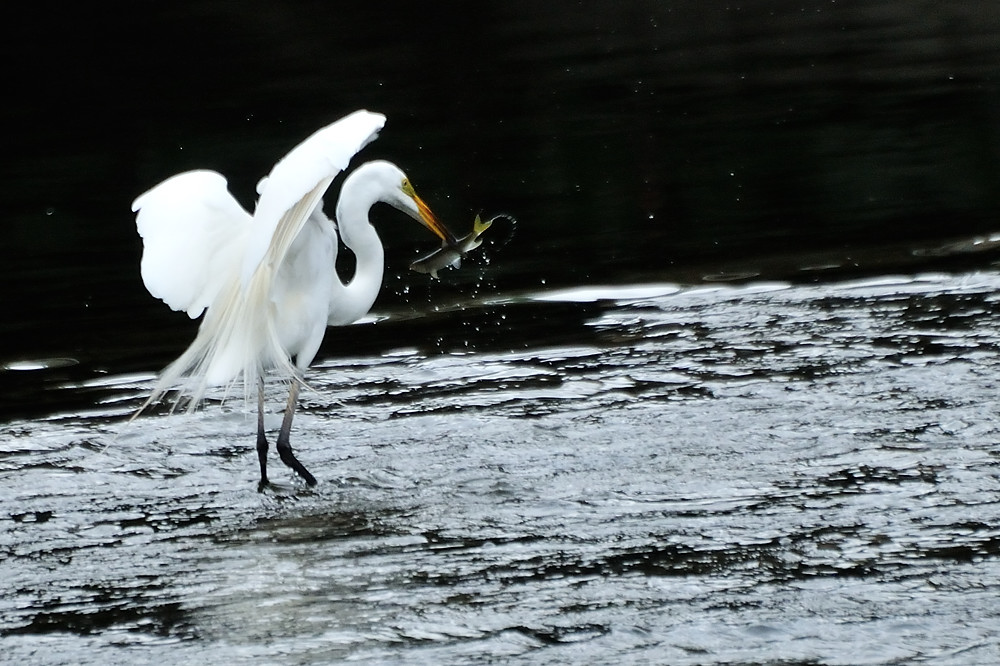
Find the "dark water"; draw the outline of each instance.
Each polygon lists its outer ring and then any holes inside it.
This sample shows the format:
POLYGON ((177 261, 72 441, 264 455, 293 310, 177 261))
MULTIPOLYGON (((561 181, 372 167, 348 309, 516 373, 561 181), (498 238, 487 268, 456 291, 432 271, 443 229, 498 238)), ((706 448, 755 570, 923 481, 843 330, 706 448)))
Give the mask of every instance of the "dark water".
MULTIPOLYGON (((345 14, 327 4, 149 3, 126 13, 44 9, 11 24, 8 92, 2 195, 0 411, 0 654, 18 663, 362 663, 988 664, 1000 662, 1000 441, 995 398, 1000 351, 998 199, 1000 16, 985 5, 888 2, 772 3, 750 7, 707 3, 492 4, 446 15, 425 7, 368 3, 345 14), (481 257, 433 284, 405 266, 434 243, 390 211, 373 211, 389 253, 385 288, 368 322, 329 332, 303 395, 292 441, 321 484, 312 490, 276 467, 277 489, 257 494, 253 423, 240 401, 213 395, 198 414, 167 416, 163 408, 127 424, 160 369, 190 342, 196 326, 144 293, 130 202, 141 191, 184 168, 217 168, 248 206, 256 181, 296 140, 358 106, 387 113, 388 127, 364 155, 401 163, 435 211, 460 230, 478 210, 515 216, 481 257)), ((272 427, 283 397, 274 389, 272 427)))

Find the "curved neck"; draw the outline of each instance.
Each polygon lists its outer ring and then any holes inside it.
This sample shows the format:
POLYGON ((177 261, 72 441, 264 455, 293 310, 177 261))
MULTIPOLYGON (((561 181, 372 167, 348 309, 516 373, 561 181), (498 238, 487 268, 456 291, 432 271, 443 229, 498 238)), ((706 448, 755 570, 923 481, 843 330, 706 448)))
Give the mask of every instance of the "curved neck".
POLYGON ((336 276, 331 302, 329 323, 333 325, 351 323, 363 317, 372 306, 381 288, 384 269, 384 250, 378 234, 369 221, 369 210, 379 199, 378 192, 367 184, 364 178, 353 178, 362 169, 357 169, 345 180, 337 205, 336 219, 340 238, 356 258, 356 267, 353 277, 339 289, 340 280, 336 276))

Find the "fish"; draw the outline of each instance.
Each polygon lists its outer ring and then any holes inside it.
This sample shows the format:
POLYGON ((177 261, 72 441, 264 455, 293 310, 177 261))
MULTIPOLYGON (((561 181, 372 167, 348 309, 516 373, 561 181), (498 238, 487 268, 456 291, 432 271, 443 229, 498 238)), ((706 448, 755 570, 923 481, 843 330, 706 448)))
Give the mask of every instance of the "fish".
POLYGON ((480 238, 485 231, 489 228, 493 220, 484 221, 476 214, 472 232, 460 239, 452 246, 444 243, 441 248, 411 263, 409 268, 415 272, 429 274, 433 279, 438 279, 438 271, 447 267, 460 267, 461 260, 468 252, 479 247, 482 242, 480 238))

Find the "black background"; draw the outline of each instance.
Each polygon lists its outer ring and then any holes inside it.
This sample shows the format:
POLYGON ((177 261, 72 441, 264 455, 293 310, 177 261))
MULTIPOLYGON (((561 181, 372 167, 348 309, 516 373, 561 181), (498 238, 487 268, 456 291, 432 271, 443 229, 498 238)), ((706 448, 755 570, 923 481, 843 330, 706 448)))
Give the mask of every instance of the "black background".
POLYGON ((699 2, 459 3, 199 2, 34 4, 5 22, 6 101, 0 107, 5 139, 2 180, 3 359, 66 355, 106 370, 159 366, 183 347, 195 325, 145 294, 137 269, 141 249, 129 205, 137 195, 175 172, 207 167, 225 174, 236 197, 252 210, 254 184, 285 151, 317 128, 359 107, 386 113, 389 123, 364 156, 391 159, 405 168, 421 194, 448 224, 463 233, 476 212, 513 214, 518 232, 487 266, 448 273, 440 284, 406 271, 407 262, 434 242, 391 210, 372 212, 388 249, 389 269, 377 308, 433 303, 483 285, 497 295, 567 285, 755 276, 823 280, 853 272, 989 267, 994 254, 938 251, 947 243, 993 232, 998 203, 1000 16, 987 3, 879 2, 699 2))

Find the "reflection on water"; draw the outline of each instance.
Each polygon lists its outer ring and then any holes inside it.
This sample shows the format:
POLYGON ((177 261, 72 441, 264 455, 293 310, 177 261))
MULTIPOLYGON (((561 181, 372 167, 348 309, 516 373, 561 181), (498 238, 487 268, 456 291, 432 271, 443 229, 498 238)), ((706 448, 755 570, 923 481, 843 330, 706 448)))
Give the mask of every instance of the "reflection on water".
POLYGON ((414 342, 385 353, 332 356, 312 370, 296 435, 300 457, 321 479, 317 489, 304 488, 289 472, 274 492, 256 493, 252 419, 233 404, 190 415, 121 420, 148 389, 149 377, 112 377, 89 392, 90 410, 5 424, 0 549, 6 562, 0 630, 7 655, 43 662, 151 661, 167 644, 174 659, 292 663, 342 660, 452 662, 517 658, 534 663, 600 661, 877 663, 930 660, 936 663, 988 663, 997 652, 1000 609, 1000 432, 992 414, 1000 349, 997 272, 886 277, 812 286, 775 282, 690 287, 662 284, 545 291, 416 319, 389 313, 374 326, 412 334, 414 342), (526 345, 508 335, 556 318, 565 335, 526 345), (458 316, 464 335, 441 340, 420 335, 458 316))

